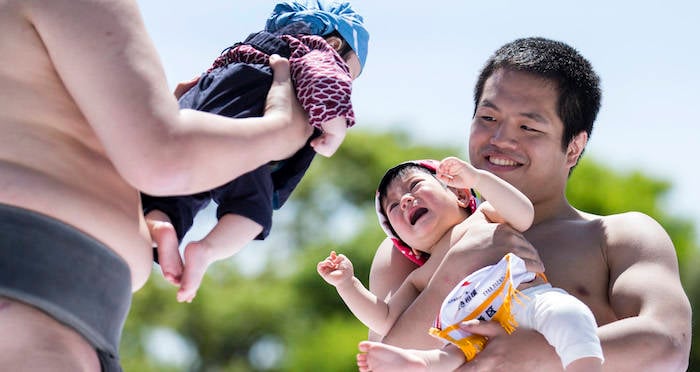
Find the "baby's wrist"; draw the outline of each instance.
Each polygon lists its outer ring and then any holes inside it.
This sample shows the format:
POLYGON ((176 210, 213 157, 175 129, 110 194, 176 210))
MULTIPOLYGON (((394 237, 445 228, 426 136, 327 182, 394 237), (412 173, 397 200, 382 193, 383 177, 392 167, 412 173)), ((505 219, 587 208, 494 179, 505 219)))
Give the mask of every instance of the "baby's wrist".
POLYGON ((479 169, 475 169, 473 173, 472 177, 474 181, 472 187, 473 188, 478 190, 481 188, 483 181, 485 171, 479 169))
POLYGON ((352 288, 354 285, 354 281, 355 277, 353 276, 349 276, 336 284, 336 289, 339 291, 346 289, 352 288))

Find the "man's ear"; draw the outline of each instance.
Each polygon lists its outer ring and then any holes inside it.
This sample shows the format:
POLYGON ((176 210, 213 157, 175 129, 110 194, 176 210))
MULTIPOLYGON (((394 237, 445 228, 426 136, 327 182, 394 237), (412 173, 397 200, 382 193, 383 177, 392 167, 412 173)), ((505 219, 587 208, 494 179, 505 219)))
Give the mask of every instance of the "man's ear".
POLYGON ((330 36, 325 39, 328 44, 337 52, 341 51, 344 45, 344 40, 336 36, 330 36))
POLYGON ((567 164, 570 168, 574 167, 577 163, 587 144, 588 136, 587 131, 582 131, 573 138, 569 143, 567 147, 567 164))

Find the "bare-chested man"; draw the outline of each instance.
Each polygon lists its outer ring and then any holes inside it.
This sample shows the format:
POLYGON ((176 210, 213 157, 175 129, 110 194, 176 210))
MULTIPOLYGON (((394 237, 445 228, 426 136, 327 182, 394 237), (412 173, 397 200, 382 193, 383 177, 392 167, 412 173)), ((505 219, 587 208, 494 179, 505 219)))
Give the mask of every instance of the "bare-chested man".
POLYGON ((0 179, 0 371, 120 371, 117 351, 124 319, 129 309, 131 292, 141 288, 152 269, 151 239, 141 211, 138 189, 157 195, 191 193, 209 189, 272 160, 290 156, 306 142, 310 127, 293 96, 286 59, 271 60, 275 77, 263 118, 231 119, 194 111, 180 110, 174 97, 168 90, 165 75, 151 40, 147 34, 135 0, 0 0, 0 179))
MULTIPOLYGON (((588 305, 595 315, 605 357, 604 370, 611 371, 683 371, 687 368, 691 337, 691 308, 680 282, 676 254, 669 236, 657 222, 644 214, 633 212, 599 217, 576 209, 566 199, 565 190, 570 172, 577 163, 588 141, 600 104, 599 80, 587 60, 567 45, 546 39, 531 38, 517 40, 502 47, 488 60, 477 82, 475 93, 476 108, 469 139, 470 162, 476 167, 492 172, 511 183, 529 197, 535 208, 535 224, 523 235, 537 249, 552 285, 565 289, 588 305)), ((398 321, 383 341, 388 344, 415 349, 433 348, 440 345, 426 333, 444 298, 458 281, 477 267, 496 262, 504 253, 514 249, 527 251, 528 243, 507 225, 472 226, 457 249, 451 250, 423 292, 398 321)), ((558 371, 562 368, 553 349, 540 334, 526 329, 506 336, 499 325, 486 323, 469 326, 469 331, 490 337, 486 348, 459 371, 558 371)), ((378 249, 370 275, 370 289, 380 297, 390 296, 410 272, 418 269, 386 240, 378 249)), ((392 358, 405 357, 404 363, 421 363, 414 355, 398 355, 400 350, 373 343, 362 343, 358 363, 366 370, 411 370, 392 358), (383 369, 381 364, 390 360, 389 369, 383 369)))

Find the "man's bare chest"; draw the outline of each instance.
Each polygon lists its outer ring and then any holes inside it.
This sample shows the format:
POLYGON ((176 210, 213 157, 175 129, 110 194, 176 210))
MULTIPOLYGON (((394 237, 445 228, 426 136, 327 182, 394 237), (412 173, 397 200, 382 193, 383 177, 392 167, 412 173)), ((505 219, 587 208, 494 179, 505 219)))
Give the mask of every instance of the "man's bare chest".
POLYGON ((538 251, 545 266, 545 274, 552 285, 563 289, 578 298, 591 308, 599 324, 612 321, 615 317, 610 306, 608 297, 609 289, 609 271, 604 252, 604 244, 601 232, 590 226, 563 226, 557 229, 534 230, 525 235, 538 251))

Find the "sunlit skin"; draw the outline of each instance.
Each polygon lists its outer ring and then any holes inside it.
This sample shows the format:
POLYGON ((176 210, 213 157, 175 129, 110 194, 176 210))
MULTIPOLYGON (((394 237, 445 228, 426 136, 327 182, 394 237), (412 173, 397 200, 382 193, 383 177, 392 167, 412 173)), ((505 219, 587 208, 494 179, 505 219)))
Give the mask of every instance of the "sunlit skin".
MULTIPOLYGON (((433 253, 433 245, 438 249, 445 247, 438 244, 442 236, 461 230, 460 223, 467 219, 468 213, 454 214, 455 219, 450 218, 453 210, 449 205, 457 205, 460 210, 466 206, 457 195, 449 191, 440 183, 431 181, 444 180, 447 184, 461 189, 474 187, 485 192, 483 196, 489 201, 481 204, 475 215, 484 211, 490 216, 489 221, 506 221, 501 214, 505 214, 511 223, 520 227, 519 232, 529 228, 533 218, 532 207, 524 195, 490 173, 475 169, 468 163, 455 158, 446 158, 437 167, 437 178, 425 172, 415 170, 401 174, 388 185, 386 195, 382 201, 382 207, 397 235, 410 245, 408 238, 416 244, 430 244, 430 246, 419 245, 418 255, 422 252, 433 253)), ((317 270, 326 281, 335 286, 345 303, 358 318, 374 332, 385 335, 397 318, 415 299, 424 288, 414 278, 415 274, 433 266, 431 260, 439 259, 439 254, 409 276, 386 305, 363 287, 353 275, 353 265, 347 257, 333 253, 318 265, 317 270)), ((381 343, 365 341, 359 344, 360 354, 356 357, 360 371, 415 371, 452 370, 464 364, 467 360, 461 350, 454 345, 430 350, 405 349, 381 343)), ((601 371, 601 360, 595 357, 579 358, 566 366, 566 372, 601 371)), ((539 278, 533 282, 525 283, 518 287, 519 291, 542 282, 539 278)), ((465 328, 473 326, 475 321, 465 322, 465 328)))
MULTIPOLYGON (((346 135, 347 129, 347 123, 344 117, 338 117, 322 123, 322 134, 316 138, 310 141, 310 146, 319 154, 326 157, 332 156, 338 149, 342 143, 346 135)), ((353 80, 357 78, 361 71, 361 66, 357 54, 351 50, 342 57, 347 65, 353 80)), ((343 41, 334 36, 326 39, 330 45, 339 50, 342 46, 343 41)))
POLYGON ((393 181, 389 186, 383 204, 384 210, 391 225, 396 232, 412 249, 422 252, 431 253, 432 247, 442 236, 444 231, 465 219, 468 215, 463 206, 458 203, 457 196, 451 192, 444 192, 445 186, 433 176, 424 172, 412 172, 393 181))
MULTIPOLYGON (((189 194, 210 189, 272 160, 289 157, 305 144, 310 134, 308 122, 295 97, 289 75, 288 61, 276 57, 271 60, 274 78, 266 103, 265 116, 257 118, 233 119, 191 110, 180 110, 168 86, 163 67, 135 2, 115 0, 93 1, 69 1, 1 0, 0 8, 0 133, 0 203, 31 210, 52 217, 101 242, 127 263, 131 274, 130 281, 134 292, 143 286, 152 270, 152 243, 148 227, 142 215, 139 190, 155 195, 189 194), (218 159, 238 159, 234 162, 222 162, 218 159)), ((99 363, 95 349, 78 332, 35 308, 10 298, 0 297, 0 371, 98 371, 99 363)))
POLYGON ((562 203, 569 170, 577 159, 577 151, 586 146, 587 136, 585 132, 579 134, 572 146, 577 147, 568 152, 562 148, 561 141, 564 126, 557 113, 556 103, 558 98, 557 91, 552 83, 531 75, 505 70, 499 70, 490 77, 485 85, 481 101, 477 107, 469 137, 469 153, 470 161, 475 167, 489 171, 504 179, 527 195, 536 207, 535 225, 539 222, 539 216, 556 217, 558 213, 551 208, 559 208, 566 212, 568 206, 562 203))
MULTIPOLYGON (((561 142, 564 125, 557 113, 558 87, 549 81, 527 73, 500 69, 487 79, 472 122, 469 140, 469 158, 474 167, 492 172, 520 189, 533 203, 535 210, 534 225, 522 236, 495 224, 470 228, 474 243, 469 249, 450 251, 429 285, 396 322, 383 341, 392 345, 418 349, 440 347, 426 332, 451 286, 475 261, 498 257, 508 250, 528 252, 536 246, 536 256, 529 256, 535 263, 540 256, 550 282, 579 298, 591 309, 599 326, 598 331, 605 357, 604 371, 640 370, 667 371, 686 370, 690 344, 690 306, 680 282, 675 251, 669 236, 658 223, 646 215, 635 212, 598 216, 575 209, 566 199, 565 190, 570 170, 577 162, 588 141, 587 133, 581 132, 563 147, 561 142)), ((541 335, 533 331, 519 330, 506 337, 498 328, 485 323, 469 331, 489 336, 489 344, 474 360, 461 367, 458 371, 497 370, 517 370, 557 371, 562 369, 557 356, 541 335)), ((387 241, 379 247, 370 275, 370 289, 379 296, 390 296, 416 267, 402 257, 387 241)))

